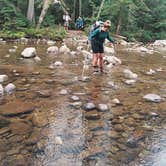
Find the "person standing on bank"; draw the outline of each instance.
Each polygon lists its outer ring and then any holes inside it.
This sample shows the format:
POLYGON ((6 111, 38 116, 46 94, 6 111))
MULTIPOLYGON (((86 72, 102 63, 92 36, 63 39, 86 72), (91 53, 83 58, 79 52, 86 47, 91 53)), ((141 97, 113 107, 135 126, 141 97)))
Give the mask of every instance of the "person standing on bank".
POLYGON ((109 29, 111 25, 111 21, 110 20, 106 20, 108 21, 105 21, 103 25, 95 30, 90 34, 91 47, 93 52, 93 58, 92 63, 94 70, 95 73, 100 71, 101 73, 105 72, 103 70, 103 61, 104 51, 104 47, 103 45, 105 41, 105 39, 107 39, 112 43, 114 44, 115 43, 113 39, 109 36, 109 29))
POLYGON ((69 22, 71 21, 71 17, 69 16, 68 12, 65 12, 64 16, 63 14, 64 25, 64 29, 67 31, 69 28, 69 22))

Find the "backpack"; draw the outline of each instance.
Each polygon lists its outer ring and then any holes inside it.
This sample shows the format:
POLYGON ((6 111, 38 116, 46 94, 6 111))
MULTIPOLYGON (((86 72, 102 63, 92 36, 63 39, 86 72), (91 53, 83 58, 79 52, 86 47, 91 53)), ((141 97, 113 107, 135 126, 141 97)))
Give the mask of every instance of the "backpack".
POLYGON ((92 32, 99 28, 100 28, 103 23, 104 22, 99 21, 97 22, 91 26, 88 36, 88 40, 92 41, 90 40, 92 40, 91 37, 92 32))

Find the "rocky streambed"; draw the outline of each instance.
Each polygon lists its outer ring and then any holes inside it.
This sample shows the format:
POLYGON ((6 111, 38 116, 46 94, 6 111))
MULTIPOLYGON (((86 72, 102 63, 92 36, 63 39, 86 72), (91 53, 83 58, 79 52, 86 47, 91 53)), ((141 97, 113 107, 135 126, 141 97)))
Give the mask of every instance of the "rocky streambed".
MULTIPOLYGON (((51 54, 47 53, 48 44, 41 41, 26 42, 22 43, 18 42, 16 43, 12 42, 0 45, 0 78, 1 83, 0 116, 0 166, 16 166, 20 165, 29 166, 127 166, 164 166, 166 162, 165 158, 166 154, 166 134, 165 130, 166 100, 166 60, 164 54, 157 53, 151 54, 134 52, 130 52, 118 46, 115 55, 123 62, 118 65, 114 65, 110 68, 106 66, 107 74, 100 75, 92 75, 93 71, 90 65, 84 66, 84 55, 76 49, 80 45, 86 49, 86 45, 79 40, 73 36, 65 41, 70 49, 68 52, 58 52, 51 54), (28 47, 35 47, 37 54, 40 58, 36 60, 29 58, 21 58, 21 52, 28 47)), ((52 43, 59 48, 61 43, 52 43)))

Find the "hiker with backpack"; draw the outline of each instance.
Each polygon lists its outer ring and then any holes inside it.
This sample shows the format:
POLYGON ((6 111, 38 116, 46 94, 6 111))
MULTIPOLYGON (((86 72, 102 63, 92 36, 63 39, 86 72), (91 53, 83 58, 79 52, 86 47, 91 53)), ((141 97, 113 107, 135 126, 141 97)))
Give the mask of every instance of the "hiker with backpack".
POLYGON ((64 30, 66 30, 66 32, 69 28, 69 22, 71 21, 71 17, 69 16, 68 12, 65 12, 63 16, 64 24, 64 30))
POLYGON ((104 51, 104 47, 103 45, 105 41, 105 39, 107 39, 112 43, 114 44, 115 43, 113 39, 109 36, 109 29, 111 25, 111 21, 109 20, 106 21, 102 24, 104 25, 102 25, 91 32, 90 33, 89 38, 88 38, 91 42, 91 46, 93 53, 93 57, 92 64, 94 69, 94 73, 99 73, 97 72, 104 73, 103 68, 103 61, 104 51))
POLYGON ((77 30, 82 30, 84 26, 84 22, 82 18, 81 17, 80 15, 76 20, 75 27, 77 30))

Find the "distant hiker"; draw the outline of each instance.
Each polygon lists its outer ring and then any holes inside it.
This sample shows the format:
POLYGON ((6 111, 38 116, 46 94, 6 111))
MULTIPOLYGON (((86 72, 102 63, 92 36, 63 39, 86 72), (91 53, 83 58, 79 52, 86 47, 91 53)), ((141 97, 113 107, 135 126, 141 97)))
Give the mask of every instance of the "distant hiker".
POLYGON ((80 16, 76 19, 75 28, 80 30, 83 29, 84 25, 84 22, 82 18, 80 17, 82 16, 80 16))
POLYGON ((71 17, 69 16, 68 12, 65 12, 64 16, 63 14, 64 25, 64 29, 67 30, 69 29, 69 22, 71 21, 71 17))
POLYGON ((109 20, 108 20, 104 22, 103 26, 100 27, 96 29, 92 32, 91 33, 89 37, 90 42, 91 40, 91 45, 93 53, 93 57, 92 64, 94 68, 94 72, 96 73, 99 72, 103 73, 104 72, 103 69, 103 61, 104 51, 104 47, 103 45, 105 41, 105 39, 107 39, 112 43, 114 43, 114 41, 109 35, 109 29, 111 25, 111 21, 109 20))

